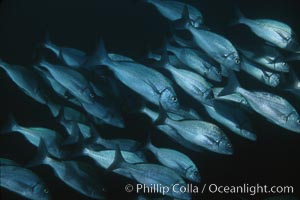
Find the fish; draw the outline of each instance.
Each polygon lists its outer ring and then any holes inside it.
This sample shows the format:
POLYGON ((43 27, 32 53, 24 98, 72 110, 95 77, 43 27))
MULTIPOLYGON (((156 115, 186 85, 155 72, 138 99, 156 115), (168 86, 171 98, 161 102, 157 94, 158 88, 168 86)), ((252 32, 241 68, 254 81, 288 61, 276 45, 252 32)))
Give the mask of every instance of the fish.
POLYGON ((41 76, 45 82, 47 84, 52 88, 57 95, 77 106, 81 106, 80 101, 70 95, 69 94, 68 89, 63 86, 57 81, 53 78, 51 74, 45 69, 41 68, 37 66, 34 66, 34 68, 41 76))
POLYGON ((147 115, 154 120, 156 125, 167 125, 172 128, 173 132, 183 138, 187 141, 195 146, 203 147, 205 149, 217 153, 227 155, 233 155, 233 150, 232 145, 229 139, 219 127, 211 123, 203 121, 197 120, 184 120, 176 121, 164 116, 160 115, 154 119, 151 117, 155 117, 155 112, 148 108, 144 106, 141 110, 141 112, 147 115))
POLYGON ((72 141, 71 143, 81 142, 79 141, 82 136, 84 141, 85 138, 86 139, 84 145, 88 146, 97 147, 103 147, 106 149, 111 149, 111 150, 116 148, 116 146, 119 146, 121 150, 127 151, 131 151, 133 152, 138 150, 141 146, 139 142, 135 140, 122 138, 108 139, 103 138, 101 135, 92 124, 88 125, 77 123, 73 121, 68 121, 64 119, 62 119, 64 124, 68 124, 67 126, 69 130, 69 136, 68 140, 72 141), (80 136, 76 134, 80 134, 81 136, 80 136))
POLYGON ((196 8, 188 4, 183 3, 183 2, 168 0, 146 0, 144 1, 150 4, 151 4, 157 8, 157 9, 163 16, 171 21, 175 21, 180 19, 181 18, 181 14, 186 6, 189 11, 189 16, 194 27, 199 27, 199 25, 203 23, 203 17, 200 11, 196 8))
POLYGON ((220 70, 216 67, 216 63, 206 55, 205 54, 194 49, 188 48, 178 47, 174 46, 167 42, 165 46, 166 46, 166 50, 171 52, 184 64, 194 70, 201 75, 209 79, 214 81, 219 82, 222 80, 220 70))
POLYGON ((277 87, 280 83, 280 74, 278 73, 273 72, 269 70, 262 69, 259 65, 253 62, 252 62, 246 58, 242 58, 241 67, 242 71, 243 71, 248 74, 255 78, 257 80, 266 85, 273 87, 277 87))
POLYGON ((282 22, 276 20, 268 19, 251 19, 247 18, 242 14, 240 10, 236 9, 236 12, 238 19, 231 24, 241 24, 245 25, 250 28, 253 33, 257 36, 261 38, 274 46, 284 49, 289 51, 296 52, 300 50, 300 47, 297 41, 296 35, 290 26, 282 22))
MULTIPOLYGON (((117 150, 104 150, 96 151, 89 148, 84 148, 82 154, 82 155, 87 156, 91 158, 101 167, 105 169, 109 169, 107 168, 113 163, 115 152, 117 150)), ((148 161, 137 155, 136 153, 128 151, 124 151, 122 150, 121 152, 124 159, 129 163, 144 163, 148 161)), ((119 169, 114 169, 113 172, 119 174, 128 178, 131 178, 131 175, 126 171, 128 170, 121 168, 117 168, 119 169)))
POLYGON ((47 148, 43 139, 41 139, 38 147, 38 151, 36 157, 27 165, 31 167, 43 164, 50 166, 54 171, 56 176, 67 185, 73 189, 86 196, 95 199, 106 199, 105 187, 104 187, 103 183, 99 174, 94 167, 91 166, 82 162, 76 161, 66 161, 58 160, 52 157, 48 154, 47 148))
POLYGON ((214 96, 216 100, 220 100, 224 101, 231 102, 241 105, 245 108, 247 109, 251 109, 250 106, 245 98, 241 95, 237 93, 234 93, 222 96, 219 95, 222 91, 225 88, 219 87, 214 87, 213 90, 214 96))
POLYGON ((173 78, 178 85, 179 86, 187 93, 195 99, 200 102, 204 104, 210 104, 211 102, 214 98, 212 90, 212 86, 213 85, 208 82, 201 76, 195 73, 188 70, 183 69, 179 69, 170 64, 168 59, 168 55, 165 54, 162 58, 157 65, 161 65, 162 67, 166 69, 172 74, 173 78))
POLYGON ((134 152, 138 150, 141 146, 141 145, 138 141, 130 139, 123 138, 107 139, 103 138, 100 133, 96 130, 96 129, 93 125, 91 126, 90 127, 90 131, 94 133, 91 134, 94 136, 92 139, 91 143, 95 145, 101 145, 105 147, 107 149, 116 149, 117 145, 123 152, 123 150, 126 151, 134 152))
POLYGON ((47 128, 39 127, 24 127, 18 124, 14 118, 12 114, 11 115, 10 113, 8 122, 6 125, 1 131, 2 134, 6 133, 15 132, 21 133, 26 139, 28 141, 33 145, 37 147, 39 143, 42 138, 45 140, 46 144, 49 149, 49 153, 53 156, 57 158, 62 158, 66 157, 68 153, 60 148, 60 144, 62 143, 63 139, 63 137, 57 132, 53 130, 47 128))
POLYGON ((106 123, 113 126, 120 128, 124 128, 125 126, 123 118, 120 110, 112 101, 108 99, 103 97, 95 96, 94 99, 95 101, 92 103, 88 103, 82 102, 81 104, 85 111, 97 118, 102 120, 106 123))
MULTIPOLYGON (((174 171, 166 167, 157 164, 145 163, 134 163, 134 164, 126 162, 122 155, 119 149, 115 151, 114 160, 107 170, 110 171, 117 169, 125 169, 132 178, 133 179, 140 183, 150 187, 154 184, 158 184, 162 187, 174 187, 178 186, 178 187, 186 185, 185 181, 174 171)), ((191 199, 191 194, 184 192, 177 192, 174 190, 168 190, 164 195, 170 196, 175 198, 184 199, 191 199)), ((161 193, 163 191, 156 191, 161 193)))
POLYGON ((141 64, 135 62, 123 61, 113 61, 108 57, 102 40, 100 40, 98 47, 93 56, 86 62, 85 67, 92 69, 96 67, 97 69, 99 65, 106 65, 123 84, 143 97, 148 101, 158 106, 163 110, 167 112, 172 113, 189 118, 193 118, 196 116, 191 116, 188 109, 183 107, 179 102, 178 98, 174 90, 170 80, 157 71, 141 64))
POLYGON ((230 73, 229 79, 226 87, 221 91, 220 96, 234 93, 238 93, 242 95, 247 101, 253 110, 264 117, 270 122, 288 130, 298 133, 300 133, 300 117, 296 110, 288 101, 281 97, 277 95, 271 93, 259 91, 249 91, 245 89, 240 86, 237 79, 233 73, 230 73))
POLYGON ((11 65, 5 62, 1 59, 0 60, 0 68, 2 68, 7 74, 14 83, 27 95, 32 98, 36 101, 44 105, 48 106, 53 116, 57 116, 60 108, 60 106, 54 102, 52 98, 48 95, 49 91, 47 87, 40 81, 39 82, 38 77, 33 71, 26 68, 22 66, 16 65, 11 65))
POLYGON ((49 35, 47 34, 46 33, 46 38, 43 44, 43 47, 53 52, 55 55, 57 57, 62 61, 64 65, 74 68, 78 68, 83 65, 84 61, 85 62, 87 54, 82 51, 72 48, 69 47, 59 46, 53 43, 50 39, 49 35))
POLYGON ((236 134, 252 141, 255 141, 257 137, 254 131, 253 130, 252 125, 249 118, 243 110, 238 108, 234 105, 230 104, 227 102, 223 102, 216 100, 215 100, 212 106, 204 105, 204 107, 209 116, 218 122, 223 125, 236 134))
POLYGON ((95 94, 91 87, 89 82, 85 77, 75 70, 65 66, 55 65, 52 64, 44 60, 41 60, 38 64, 38 66, 45 68, 46 68, 56 81, 66 88, 67 88, 70 93, 77 98, 80 102, 92 104, 95 100, 95 94))
POLYGON ((149 140, 145 147, 148 150, 153 153, 157 160, 163 165, 172 169, 178 174, 184 178, 188 180, 193 181, 198 183, 201 181, 201 177, 199 171, 193 161, 186 155, 178 151, 172 149, 164 148, 160 148, 153 145, 149 138, 149 140))
POLYGON ((182 14, 182 19, 178 20, 176 27, 177 26, 183 28, 191 33, 193 40, 197 46, 213 59, 219 63, 227 68, 232 70, 239 71, 240 69, 240 60, 239 55, 237 50, 229 40, 222 36, 213 32, 209 31, 206 27, 202 27, 196 28, 191 25, 189 17, 188 10, 185 8, 182 14))
POLYGON ((51 199, 51 195, 47 186, 42 179, 35 174, 31 171, 25 168, 19 167, 21 166, 11 165, 2 165, 1 163, 0 168, 0 186, 7 189, 8 190, 20 195, 27 199, 38 200, 49 200, 51 199))
POLYGON ((249 45, 246 47, 238 47, 239 53, 240 51, 242 55, 250 60, 267 68, 278 72, 289 72, 290 67, 286 60, 280 52, 274 47, 267 45, 249 45))

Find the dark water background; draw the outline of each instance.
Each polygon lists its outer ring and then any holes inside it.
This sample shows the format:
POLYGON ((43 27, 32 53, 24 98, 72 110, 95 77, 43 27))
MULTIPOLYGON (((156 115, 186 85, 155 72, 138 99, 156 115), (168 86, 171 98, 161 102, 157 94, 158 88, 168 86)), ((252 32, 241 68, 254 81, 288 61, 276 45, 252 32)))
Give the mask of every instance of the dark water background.
MULTIPOLYGON (((103 37, 108 50, 135 58, 143 56, 149 46, 154 49, 161 46, 164 38, 168 32, 168 22, 149 4, 138 3, 128 0, 3 0, 0 5, 0 57, 9 63, 29 66, 33 64, 35 50, 45 37, 47 31, 56 44, 80 49, 87 52, 91 52, 98 37, 103 37)), ((251 142, 235 135, 223 128, 233 144, 235 152, 233 156, 224 156, 211 153, 200 154, 189 151, 171 142, 169 138, 154 130, 153 143, 159 146, 178 149, 190 156, 198 166, 203 178, 203 183, 215 183, 221 185, 237 185, 245 183, 256 185, 258 183, 262 185, 293 185, 298 196, 300 191, 299 159, 300 135, 285 130, 268 122, 258 115, 250 115, 258 137, 257 142, 251 142)), ((271 18, 285 22, 291 26, 300 39, 300 9, 296 0, 276 0, 272 1, 264 0, 231 1, 227 0, 186 1, 199 8, 203 14, 207 25, 217 32, 224 34, 232 39, 246 40, 251 42, 256 37, 243 27, 233 28, 226 26, 234 18, 233 5, 237 4, 246 15, 253 18, 271 18)), ((21 92, 1 69, 0 76, 0 126, 5 125, 9 111, 13 113, 19 123, 25 126, 43 126, 59 130, 63 130, 52 118, 48 110, 43 106, 37 103, 21 92)), ((28 162, 34 155, 36 149, 31 145, 19 134, 0 135, 0 156, 12 159, 22 164, 28 162)), ((32 169, 47 182, 54 199, 88 199, 68 187, 55 177, 51 169, 45 165, 32 169)), ((127 130, 107 129, 106 136, 112 138, 116 135, 143 140, 150 122, 145 116, 134 114, 126 117, 127 130)), ((129 195, 124 192, 124 186, 128 183, 135 183, 117 175, 109 174, 102 177, 108 188, 109 199, 134 199, 134 194, 129 195)), ((274 92, 284 97, 300 111, 299 99, 285 92, 265 87, 242 74, 240 78, 244 87, 251 89, 259 89, 274 92)), ((238 196, 205 194, 194 199, 238 199, 238 196)), ((18 196, 5 190, 1 189, 1 199, 22 199, 18 196)), ((201 108, 182 93, 182 99, 189 99, 184 104, 195 108, 202 114, 201 108)), ((269 195, 259 195, 254 197, 243 196, 247 199, 261 199, 269 195)), ((299 76, 299 62, 292 63, 299 76)))

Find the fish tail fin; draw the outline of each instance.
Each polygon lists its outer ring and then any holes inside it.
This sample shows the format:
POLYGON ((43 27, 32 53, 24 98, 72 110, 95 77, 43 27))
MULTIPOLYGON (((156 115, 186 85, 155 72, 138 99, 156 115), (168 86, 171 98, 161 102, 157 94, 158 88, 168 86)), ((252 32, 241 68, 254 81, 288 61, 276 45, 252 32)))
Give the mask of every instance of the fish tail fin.
POLYGON ((33 159, 34 160, 32 160, 28 163, 27 163, 26 167, 32 167, 37 166, 43 164, 44 164, 46 157, 48 157, 48 152, 45 142, 43 138, 41 138, 39 144, 37 153, 33 159))
POLYGON ((187 6, 185 6, 182 12, 181 19, 175 21, 174 24, 173 28, 179 30, 180 30, 189 29, 187 28, 191 25, 191 21, 189 15, 189 11, 187 6))
POLYGON ((63 146, 68 145, 70 145, 75 144, 79 142, 79 138, 81 133, 79 128, 76 122, 74 121, 72 121, 72 124, 71 133, 67 138, 62 144, 63 146))
POLYGON ((115 151, 115 155, 114 160, 111 165, 107 168, 107 171, 113 171, 115 169, 121 168, 126 162, 123 157, 121 153, 120 147, 117 144, 117 147, 115 151))
POLYGON ((1 134, 12 132, 16 131, 18 126, 19 126, 16 121, 12 113, 10 113, 8 117, 8 121, 4 128, 0 131, 1 134))
POLYGON ((93 54, 87 58, 87 59, 83 65, 83 67, 88 69, 92 69, 97 66, 102 65, 107 65, 112 61, 108 56, 103 39, 101 37, 98 42, 97 46, 93 54))
POLYGON ((0 58, 0 68, 3 68, 4 70, 9 69, 9 64, 8 63, 4 61, 0 58))
POLYGON ((43 47, 50 50, 57 56, 59 56, 60 52, 60 48, 51 41, 50 36, 48 32, 46 32, 45 37, 43 44, 43 47))
POLYGON ((232 26, 243 23, 243 20, 246 19, 242 12, 241 11, 236 5, 234 8, 235 17, 236 15, 235 19, 230 22, 229 25, 232 26))
POLYGON ((239 87, 239 83, 238 80, 235 75, 231 70, 228 74, 228 82, 226 86, 224 88, 218 95, 219 96, 223 96, 231 94, 236 92, 237 88, 239 87))
POLYGON ((56 117, 58 116, 61 109, 61 106, 51 101, 50 102, 49 100, 47 104, 53 116, 56 117))
POLYGON ((42 67, 46 68, 47 70, 49 67, 49 66, 53 65, 47 61, 42 57, 43 58, 39 59, 36 65, 42 67))

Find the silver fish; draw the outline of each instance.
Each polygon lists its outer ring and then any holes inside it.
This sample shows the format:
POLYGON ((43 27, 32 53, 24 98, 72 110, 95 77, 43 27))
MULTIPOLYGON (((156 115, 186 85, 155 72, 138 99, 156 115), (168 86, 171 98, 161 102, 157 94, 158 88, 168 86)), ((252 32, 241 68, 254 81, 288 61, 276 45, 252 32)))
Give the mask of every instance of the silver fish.
POLYGON ((271 93, 256 91, 250 91, 246 90, 240 86, 237 79, 233 73, 231 73, 229 79, 227 86, 225 87, 219 95, 225 95, 234 93, 238 93, 242 95, 247 101, 253 110, 259 114, 263 116, 269 121, 282 127, 294 132, 300 133, 300 116, 292 105, 287 101, 281 97, 271 93))
POLYGON ((261 82, 262 83, 269 86, 273 87, 277 87, 279 85, 280 81, 280 74, 270 71, 263 69, 257 64, 252 62, 246 58, 243 58, 241 64, 241 69, 245 72, 261 82))
POLYGON ((163 148, 159 148, 155 146, 149 141, 145 148, 152 152, 155 156, 158 161, 165 166, 170 168, 172 169, 180 175, 188 180, 196 182, 200 182, 201 178, 198 170, 196 166, 192 160, 186 155, 178 151, 171 149, 163 148))
POLYGON ((91 104, 95 101, 94 99, 95 95, 90 85, 88 80, 82 75, 78 72, 68 67, 64 66, 54 65, 42 60, 38 65, 47 69, 53 77, 56 80, 63 86, 68 89, 68 91, 82 102, 91 104))
POLYGON ((201 28, 196 28, 191 25, 187 9, 184 9, 184 11, 182 15, 182 19, 179 21, 183 21, 183 27, 191 33, 193 37, 194 42, 205 52, 213 59, 217 61, 219 63, 229 69, 236 70, 234 71, 239 71, 240 69, 240 60, 239 55, 236 49, 231 42, 222 36, 207 30, 205 28, 199 27, 201 28))
POLYGON ((237 9, 236 13, 237 13, 238 17, 237 22, 236 20, 235 24, 243 24, 249 27, 254 34, 272 44, 280 48, 291 51, 299 51, 300 47, 297 41, 295 33, 293 31, 290 26, 282 22, 276 21, 277 20, 265 19, 256 19, 254 20, 247 18, 237 9))
POLYGON ((92 104, 88 103, 82 102, 82 107, 90 114, 102 120, 106 123, 116 127, 123 128, 125 127, 123 117, 122 117, 119 109, 108 99, 95 96, 94 99, 95 100, 92 104))
POLYGON ((57 157, 58 158, 63 158, 65 157, 67 152, 61 150, 60 145, 62 143, 63 139, 61 135, 55 131, 53 130, 41 127, 24 127, 20 125, 17 123, 12 115, 11 116, 10 114, 8 123, 4 129, 2 129, 1 133, 5 133, 16 132, 20 133, 33 145, 37 147, 39 143, 42 138, 45 140, 46 144, 49 149, 49 153, 53 156, 57 157))
POLYGON ((289 72, 290 67, 286 60, 280 52, 274 47, 273 47, 266 45, 249 45, 251 46, 243 47, 244 48, 239 47, 238 49, 241 53, 244 56, 250 60, 263 66, 269 69, 280 72, 289 72))
POLYGON ((23 92, 32 98, 36 101, 44 105, 47 105, 54 116, 57 116, 60 108, 60 106, 55 103, 51 100, 49 95, 47 93, 47 88, 43 85, 41 81, 38 80, 39 77, 32 71, 22 66, 15 65, 11 65, 5 62, 0 59, 0 68, 4 69, 9 77, 13 80, 16 85, 21 88, 23 92))
POLYGON ((211 80, 219 82, 221 81, 221 74, 217 67, 216 68, 215 62, 210 59, 207 55, 196 50, 189 48, 184 48, 176 47, 168 43, 166 45, 166 50, 171 52, 176 55, 176 56, 182 63, 191 68, 201 75, 211 80))
MULTIPOLYGON (((154 119, 158 125, 167 125, 176 130, 176 133, 190 143, 194 144, 194 145, 202 147, 206 149, 217 153, 229 155, 233 154, 233 151, 231 143, 227 137, 220 128, 213 124, 204 121, 196 120, 183 120, 177 121, 167 118, 158 119, 162 116, 157 119, 154 119)), ((140 110, 151 118, 154 117, 153 111, 145 107, 140 110)))
POLYGON ((225 126, 230 130, 238 135, 239 135, 247 139, 254 141, 256 140, 256 136, 252 128, 252 126, 249 119, 243 110, 240 109, 235 106, 225 102, 214 101, 214 102, 213 106, 204 105, 205 108, 210 117, 225 126))
POLYGON ((47 186, 46 185, 43 180, 42 180, 35 174, 31 171, 27 169, 17 166, 1 165, 0 168, 0 186, 18 194, 26 198, 26 199, 39 200, 50 200, 51 196, 47 186))
MULTIPOLYGON (((59 46, 53 43, 49 38, 49 36, 48 35, 44 44, 44 47, 50 50, 66 65, 73 68, 79 68, 83 66, 88 56, 86 53, 80 50, 72 48, 59 46)), ((107 55, 113 60, 120 61, 134 61, 131 58, 117 54, 111 53, 107 55)))
POLYGON ((200 11, 196 8, 192 6, 178 1, 164 0, 145 0, 145 2, 149 3, 155 6, 162 15, 171 21, 175 21, 180 19, 181 18, 181 14, 186 6, 189 11, 189 16, 191 20, 191 22, 195 27, 199 27, 199 25, 203 23, 203 17, 200 11))
POLYGON ((99 175, 95 168, 91 166, 81 162, 73 161, 65 161, 57 160, 49 156, 43 139, 41 139, 36 157, 29 164, 29 166, 34 166, 44 164, 50 166, 54 171, 56 176, 62 181, 70 187, 84 195, 91 198, 96 199, 106 199, 105 190, 103 184, 99 175))
POLYGON ((222 96, 219 95, 224 88, 218 87, 214 88, 213 89, 214 96, 216 100, 220 100, 224 101, 233 102, 241 105, 245 107, 246 108, 250 108, 250 106, 245 98, 241 95, 237 93, 234 93, 222 96))
MULTIPOLYGON (((183 186, 187 183, 176 173, 172 170, 166 167, 160 165, 147 163, 137 163, 133 164, 125 161, 119 149, 115 153, 115 154, 113 163, 109 166, 108 170, 111 171, 117 169, 122 169, 126 170, 131 177, 138 182, 144 184, 148 186, 155 184, 160 184, 161 187, 178 187, 183 186)), ((191 199, 191 195, 189 193, 177 192, 174 190, 170 190, 163 195, 165 195, 181 199, 191 199)), ((156 192, 161 192, 160 190, 156 192)))
POLYGON ((108 66, 110 70, 112 70, 115 76, 125 85, 134 91, 142 96, 147 100, 152 103, 159 106, 167 112, 168 112, 194 119, 195 116, 191 116, 186 108, 180 105, 178 98, 174 90, 170 81, 160 73, 152 69, 141 64, 135 62, 123 61, 113 61, 108 57, 104 46, 103 41, 100 41, 98 48, 95 53, 85 64, 86 68, 92 69, 100 65, 104 65, 108 66))
MULTIPOLYGON (((95 151, 91 149, 85 147, 82 153, 82 154, 91 158, 101 167, 105 169, 106 169, 113 163, 115 152, 117 150, 107 150, 95 151)), ((129 163, 143 163, 147 162, 147 161, 136 154, 136 153, 122 150, 121 152, 124 159, 129 163)), ((124 169, 120 168, 112 171, 123 176, 128 177, 126 178, 131 178, 130 174, 124 169)))
POLYGON ((193 72, 184 69, 180 69, 176 68, 170 64, 166 54, 165 58, 161 58, 166 60, 162 62, 162 66, 166 69, 172 74, 173 78, 178 85, 187 93, 198 101, 204 104, 210 104, 210 103, 213 99, 212 85, 208 82, 201 76, 193 72))
POLYGON ((75 98, 69 98, 71 97, 67 95, 69 94, 68 89, 61 85, 58 81, 54 79, 50 73, 45 69, 35 66, 34 65, 35 70, 37 70, 41 76, 45 81, 55 92, 57 94, 61 97, 78 106, 81 106, 80 101, 75 98))

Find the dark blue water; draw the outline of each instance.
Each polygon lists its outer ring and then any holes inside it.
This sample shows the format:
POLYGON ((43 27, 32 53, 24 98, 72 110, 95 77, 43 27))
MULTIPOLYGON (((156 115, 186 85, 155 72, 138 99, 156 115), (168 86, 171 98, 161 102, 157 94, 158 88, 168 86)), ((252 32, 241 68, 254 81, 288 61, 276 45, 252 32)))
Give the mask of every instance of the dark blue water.
MULTIPOLYGON (((167 21, 150 5, 127 0, 26 0, 3 0, 0 5, 0 57, 9 63, 29 66, 33 64, 36 56, 36 50, 48 31, 52 39, 57 44, 79 49, 88 52, 92 51, 98 38, 102 36, 108 50, 138 59, 144 55, 149 47, 153 49, 161 47, 163 40, 169 32, 167 21)), ((258 137, 257 142, 250 142, 231 133, 222 127, 232 142, 235 150, 234 156, 224 156, 211 153, 195 153, 182 148, 172 142, 164 135, 153 129, 153 143, 158 146, 174 148, 183 152, 190 156, 198 166, 203 178, 203 183, 213 183, 221 185, 238 185, 246 183, 254 185, 293 185, 296 195, 300 193, 299 157, 300 135, 285 130, 268 122, 260 116, 253 114, 251 118, 258 137)), ((300 16, 298 2, 293 0, 257 1, 202 0, 196 1, 187 1, 201 10, 205 18, 206 24, 218 33, 225 34, 228 38, 242 40, 254 40, 255 36, 242 26, 237 35, 233 28, 226 25, 234 18, 233 9, 234 5, 239 5, 240 9, 248 16, 254 18, 270 18, 282 21, 290 25, 300 39, 300 27, 299 22, 300 16)), ((13 113, 17 120, 24 126, 42 126, 59 130, 63 130, 53 119, 48 110, 44 106, 37 103, 21 92, 1 70, 0 75, 0 126, 3 127, 6 122, 8 113, 13 113)), ((34 156, 36 149, 32 146, 20 135, 0 135, 0 156, 12 159, 22 164, 26 164, 34 156)), ((105 135, 112 138, 120 135, 143 141, 151 124, 148 118, 138 114, 127 114, 126 119, 127 128, 123 130, 105 128, 105 135)), ((53 172, 49 167, 41 166, 33 169, 49 186, 54 199, 88 199, 68 187, 55 177, 53 172)), ((109 199, 135 199, 135 194, 127 194, 124 190, 125 184, 134 182, 117 175, 103 173, 103 180, 108 187, 109 199)), ((273 92, 282 96, 290 102, 300 111, 299 99, 290 94, 263 86, 247 76, 240 76, 243 87, 250 89, 259 89, 273 92)), ((195 195, 195 199, 238 199, 238 195, 219 195, 206 193, 201 195, 195 195)), ((1 199, 21 199, 20 197, 8 191, 1 189, 1 199)), ((203 114, 202 109, 192 101, 185 101, 185 105, 193 107, 203 114)), ((247 199, 261 199, 271 194, 265 194, 253 197, 242 195, 247 199)), ((299 62, 290 63, 300 76, 299 62)), ((179 91, 183 99, 188 100, 187 96, 179 91)))

